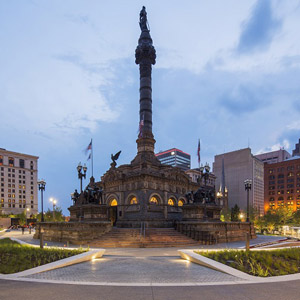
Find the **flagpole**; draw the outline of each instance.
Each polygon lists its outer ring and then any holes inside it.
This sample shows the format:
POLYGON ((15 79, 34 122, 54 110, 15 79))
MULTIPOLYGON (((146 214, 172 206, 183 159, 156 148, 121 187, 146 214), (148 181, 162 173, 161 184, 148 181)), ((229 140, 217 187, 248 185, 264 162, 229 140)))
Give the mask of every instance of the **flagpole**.
POLYGON ((91 152, 91 163, 92 169, 91 167, 92 173, 92 178, 93 176, 93 147, 92 138, 91 140, 91 145, 92 143, 91 152))

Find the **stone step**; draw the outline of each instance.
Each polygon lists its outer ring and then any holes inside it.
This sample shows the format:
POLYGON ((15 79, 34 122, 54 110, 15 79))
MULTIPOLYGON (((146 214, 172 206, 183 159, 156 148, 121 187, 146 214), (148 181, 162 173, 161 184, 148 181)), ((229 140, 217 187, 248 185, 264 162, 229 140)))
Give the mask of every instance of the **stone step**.
POLYGON ((146 229, 145 237, 140 237, 140 229, 124 228, 112 228, 112 230, 101 237, 89 242, 90 247, 101 247, 108 248, 115 247, 148 248, 181 247, 188 246, 192 246, 199 245, 199 243, 184 235, 178 232, 173 229, 165 228, 146 229))

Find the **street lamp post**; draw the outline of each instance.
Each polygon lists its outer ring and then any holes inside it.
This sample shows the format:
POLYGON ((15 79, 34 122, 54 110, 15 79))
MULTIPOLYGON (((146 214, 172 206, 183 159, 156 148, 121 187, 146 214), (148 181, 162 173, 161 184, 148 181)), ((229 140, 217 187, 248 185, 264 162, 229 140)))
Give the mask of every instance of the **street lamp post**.
MULTIPOLYGON (((201 165, 200 170, 200 184, 202 180, 203 177, 204 179, 204 183, 205 189, 206 187, 207 181, 209 177, 210 171, 210 167, 208 163, 206 163, 205 166, 201 165)), ((206 204, 208 196, 208 190, 206 188, 205 193, 204 208, 203 216, 204 214, 204 220, 207 220, 207 211, 206 204)))
POLYGON ((46 183, 44 179, 42 179, 37 182, 39 190, 41 191, 41 210, 42 208, 41 215, 41 222, 44 222, 44 218, 43 205, 43 193, 45 190, 46 183))
POLYGON ((249 222, 249 192, 251 189, 252 181, 251 179, 247 179, 244 181, 245 187, 246 192, 247 190, 247 215, 246 222, 249 222))
POLYGON ((48 199, 50 200, 51 203, 52 201, 53 207, 53 222, 55 219, 55 208, 57 201, 56 199, 52 198, 48 199))
POLYGON ((77 165, 78 177, 80 180, 80 190, 82 193, 82 178, 86 178, 86 174, 87 170, 86 164, 83 165, 83 167, 79 161, 78 167, 77 165), (83 169, 83 173, 81 172, 83 169))

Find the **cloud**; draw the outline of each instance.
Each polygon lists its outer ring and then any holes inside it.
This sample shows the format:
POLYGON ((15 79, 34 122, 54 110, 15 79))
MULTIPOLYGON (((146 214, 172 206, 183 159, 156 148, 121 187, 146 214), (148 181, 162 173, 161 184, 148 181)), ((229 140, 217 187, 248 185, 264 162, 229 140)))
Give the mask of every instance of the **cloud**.
POLYGON ((268 147, 263 148, 259 150, 255 153, 255 155, 262 154, 268 152, 276 151, 282 149, 286 149, 286 150, 290 148, 290 144, 288 140, 286 139, 283 140, 273 145, 268 147))
POLYGON ((251 17, 247 21, 243 23, 242 27, 242 31, 240 36, 238 45, 236 50, 240 54, 248 54, 253 52, 267 49, 270 45, 275 34, 281 29, 282 25, 281 20, 277 19, 273 16, 271 4, 271 0, 258 0, 252 11, 251 17))
POLYGON ((246 114, 250 112, 253 112, 259 109, 265 105, 265 102, 261 96, 260 89, 257 87, 246 86, 245 84, 241 84, 231 90, 224 92, 222 96, 219 99, 219 104, 225 108, 230 112, 234 114, 246 114))

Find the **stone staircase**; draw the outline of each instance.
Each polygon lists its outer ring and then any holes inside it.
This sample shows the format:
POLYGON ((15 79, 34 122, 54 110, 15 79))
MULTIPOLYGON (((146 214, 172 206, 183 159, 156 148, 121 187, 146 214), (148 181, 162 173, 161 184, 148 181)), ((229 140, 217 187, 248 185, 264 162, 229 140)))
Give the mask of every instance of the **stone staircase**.
POLYGON ((121 247, 136 248, 153 248, 176 247, 196 246, 200 244, 199 243, 188 237, 178 232, 172 228, 154 228, 146 229, 145 237, 140 235, 140 229, 126 228, 111 228, 113 229, 96 240, 89 241, 89 247, 117 248, 121 247))

